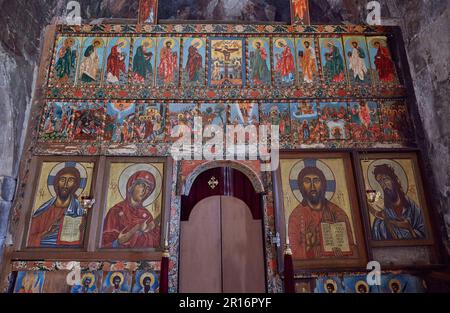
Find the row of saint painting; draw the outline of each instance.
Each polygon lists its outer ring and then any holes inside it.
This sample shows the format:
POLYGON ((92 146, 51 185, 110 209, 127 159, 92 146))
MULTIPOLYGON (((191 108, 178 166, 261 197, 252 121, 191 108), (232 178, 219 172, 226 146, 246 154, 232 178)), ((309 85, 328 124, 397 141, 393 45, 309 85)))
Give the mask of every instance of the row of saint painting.
POLYGON ((61 37, 57 39, 51 74, 52 83, 60 86, 78 84, 103 84, 113 86, 128 84, 136 84, 148 86, 183 86, 187 87, 204 86, 206 82, 210 86, 289 86, 307 84, 335 83, 366 84, 398 84, 396 68, 385 36, 299 37, 268 38, 182 37, 61 37))
MULTIPOLYGON (((42 271, 28 272, 20 271, 17 276, 14 288, 14 293, 61 293, 65 292, 78 293, 159 293, 159 288, 158 275, 152 271, 137 271, 134 276, 129 271, 100 272, 102 271, 86 272, 82 273, 80 281, 72 286, 68 286, 64 277, 59 277, 60 281, 48 283, 50 278, 47 272, 42 271)), ((425 281, 418 277, 407 274, 402 274, 398 275, 391 273, 381 274, 379 285, 370 286, 366 280, 367 275, 362 276, 352 275, 345 275, 341 277, 334 276, 311 279, 300 279, 296 281, 296 293, 423 293, 427 290, 425 281)))
POLYGON ((70 285, 67 284, 69 272, 60 272, 65 275, 58 275, 52 277, 52 272, 38 271, 18 271, 13 293, 64 293, 68 292, 73 293, 159 293, 159 273, 152 271, 139 270, 133 273, 129 271, 113 271, 109 272, 97 271, 86 271, 81 273, 79 281, 75 281, 70 285))
POLYGON ((427 291, 426 282, 421 278, 408 274, 402 274, 398 275, 391 273, 381 274, 379 284, 369 285, 367 282, 367 275, 342 275, 341 277, 335 276, 304 279, 300 279, 296 281, 296 293, 423 293, 427 291))
POLYGON ((294 148, 302 144, 317 144, 328 141, 346 143, 406 143, 414 141, 406 105, 403 101, 385 101, 329 102, 311 101, 309 102, 275 103, 158 103, 104 102, 89 103, 83 102, 49 102, 42 118, 39 137, 41 142, 76 142, 80 141, 103 142, 111 145, 136 143, 165 144, 172 142, 170 135, 173 128, 179 125, 189 126, 193 129, 195 117, 202 117, 202 125, 278 125, 280 132, 280 145, 285 149, 294 148))
MULTIPOLYGON (((363 186, 356 187, 352 166, 351 156, 346 153, 281 154, 279 170, 281 189, 279 197, 283 202, 288 236, 292 247, 294 261, 318 262, 344 260, 348 262, 365 259, 365 244, 363 229, 367 228, 371 244, 393 246, 432 245, 431 228, 417 158, 414 153, 376 154, 362 155, 359 164, 363 186), (358 204, 358 191, 367 201, 360 209, 358 204)), ((85 237, 96 236, 99 232, 98 249, 162 249, 162 226, 167 222, 162 217, 167 209, 164 204, 166 168, 164 163, 145 158, 140 161, 112 157, 107 159, 103 175, 95 180, 98 162, 81 159, 41 161, 35 183, 34 200, 31 209, 26 248, 84 248, 85 237), (99 224, 87 229, 92 211, 102 209, 99 224), (101 194, 103 199, 96 199, 99 205, 89 208, 85 206, 83 198, 92 198, 94 194, 101 194), (103 186, 101 193, 95 192, 93 186, 103 186)))

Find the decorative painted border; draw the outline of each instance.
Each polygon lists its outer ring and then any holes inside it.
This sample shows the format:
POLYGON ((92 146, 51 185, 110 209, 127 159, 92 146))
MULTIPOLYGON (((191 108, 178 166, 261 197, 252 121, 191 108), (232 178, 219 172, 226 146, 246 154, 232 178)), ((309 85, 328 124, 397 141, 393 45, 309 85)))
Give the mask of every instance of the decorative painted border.
MULTIPOLYGON (((144 269, 150 269, 156 271, 160 271, 160 262, 143 261, 137 262, 114 262, 106 261, 104 262, 80 262, 80 268, 83 270, 97 271, 95 270, 112 271, 126 270, 133 271, 144 269)), ((15 261, 11 263, 11 271, 67 271, 72 269, 74 261, 67 262, 67 261, 62 262, 56 261, 15 261)))
POLYGON ((351 33, 358 34, 378 34, 389 33, 391 28, 384 26, 354 25, 293 25, 271 24, 161 24, 157 25, 115 24, 100 24, 98 25, 84 24, 82 25, 58 25, 58 32, 68 34, 113 34, 117 33, 128 34, 165 34, 169 33, 184 34, 200 33, 213 34, 241 34, 245 33, 252 34, 289 34, 293 33, 314 34, 328 34, 332 33, 337 34, 351 33))

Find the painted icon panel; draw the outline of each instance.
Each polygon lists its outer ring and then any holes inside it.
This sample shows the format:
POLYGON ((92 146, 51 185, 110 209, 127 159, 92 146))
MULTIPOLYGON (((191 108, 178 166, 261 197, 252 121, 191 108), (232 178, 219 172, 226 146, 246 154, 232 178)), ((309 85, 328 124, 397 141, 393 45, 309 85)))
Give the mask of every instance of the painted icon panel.
POLYGON ((261 125, 271 126, 275 125, 279 127, 280 141, 280 147, 285 148, 292 147, 291 136, 291 131, 290 112, 289 103, 262 103, 260 106, 260 121, 261 125))
POLYGON ((34 271, 36 272, 28 271, 20 271, 18 273, 14 290, 14 293, 42 293, 43 286, 45 281, 45 272, 41 271, 34 271))
POLYGON ((91 189, 94 167, 94 163, 86 162, 76 162, 69 161, 65 162, 43 162, 40 169, 40 174, 37 184, 28 234, 28 247, 33 248, 79 248, 83 246, 85 232, 88 212, 82 206, 81 197, 91 197, 91 189))
POLYGON ((317 102, 303 102, 301 103, 291 103, 290 106, 293 143, 298 144, 311 143, 318 142, 322 136, 322 126, 319 122, 318 110, 318 106, 317 102))
POLYGON ((296 46, 297 69, 299 82, 301 84, 306 84, 319 83, 320 79, 318 67, 318 55, 316 52, 316 43, 315 38, 296 38, 295 42, 296 46))
POLYGON ((255 103, 237 103, 229 104, 227 108, 228 114, 228 118, 227 125, 259 125, 259 107, 258 103, 254 102, 255 103))
POLYGON ((130 272, 126 271, 112 271, 104 274, 102 289, 102 293, 130 293, 131 289, 132 276, 130 272))
MULTIPOLYGON (((168 123, 169 121, 168 130, 168 134, 171 134, 177 126, 186 126, 192 131, 194 127, 194 119, 198 114, 198 105, 193 103, 170 103, 168 106, 168 123)), ((173 140, 177 140, 179 138, 170 138, 173 140)))
POLYGON ((246 72, 245 69, 244 44, 244 40, 235 38, 210 38, 210 49, 209 54, 210 58, 209 65, 209 74, 208 78, 210 86, 219 86, 242 85, 245 83, 246 72))
POLYGON ((157 16, 158 0, 139 0, 139 19, 138 19, 140 24, 155 24, 157 20, 157 16))
POLYGON ((87 37, 83 40, 82 47, 82 52, 80 64, 78 74, 78 83, 85 84, 99 84, 102 80, 102 71, 105 61, 106 39, 99 37, 87 37))
POLYGON ((203 120, 203 124, 210 125, 224 126, 226 123, 227 114, 226 111, 227 107, 226 104, 220 103, 215 104, 213 103, 202 103, 200 106, 200 112, 202 116, 203 120))
POLYGON ((71 133, 73 126, 73 109, 70 103, 60 102, 48 102, 46 108, 46 109, 41 122, 39 140, 42 141, 52 142, 59 141, 67 141, 71 133))
POLYGON ((53 66, 53 77, 56 82, 63 84, 74 84, 76 77, 76 73, 79 57, 80 59, 80 38, 74 37, 58 37, 56 45, 56 53, 53 66))
POLYGON ((114 163, 110 162, 108 168, 108 178, 103 225, 101 246, 104 248, 115 249, 138 249, 159 248, 161 245, 161 234, 162 198, 164 163, 114 163))
POLYGON ((156 272, 152 271, 138 270, 140 271, 136 271, 134 284, 132 290, 133 293, 158 293, 159 291, 159 276, 156 272))
POLYGON ((105 116, 105 109, 103 103, 89 103, 77 103, 73 105, 73 109, 74 115, 73 120, 74 126, 73 124, 72 140, 77 141, 95 141, 100 138, 103 132, 103 128, 105 116))
POLYGON ((260 85, 271 85, 271 74, 270 51, 270 44, 268 39, 262 38, 251 38, 248 45, 249 57, 249 81, 251 86, 260 85))
POLYGON ((206 70, 206 38, 184 38, 183 41, 183 63, 182 84, 185 86, 201 86, 205 84, 206 70))
POLYGON ((373 154, 366 157, 360 162, 367 196, 367 203, 371 235, 373 241, 381 242, 381 244, 394 245, 412 245, 431 241, 427 207, 424 198, 423 189, 416 157, 414 154, 380 155, 373 154))
POLYGON ((322 70, 325 81, 327 84, 344 83, 346 82, 345 65, 344 55, 342 42, 342 38, 319 38, 319 42, 321 55, 322 66, 322 70))
POLYGON ((85 271, 81 273, 81 279, 77 284, 73 285, 71 289, 71 293, 99 293, 101 292, 102 280, 102 276, 103 272, 101 271, 85 271))
POLYGON ((132 141, 133 137, 134 130, 135 116, 136 107, 135 103, 119 102, 111 102, 107 104, 104 134, 104 139, 106 142, 119 143, 126 143, 132 141))
POLYGON ((273 38, 273 50, 274 74, 275 84, 279 86, 290 86, 294 85, 295 81, 295 50, 294 39, 290 38, 273 38))
POLYGON ((168 127, 167 119, 166 118, 167 106, 162 104, 149 104, 146 103, 142 104, 137 104, 137 118, 135 122, 135 137, 137 141, 142 142, 154 143, 159 142, 165 142, 166 138, 166 127, 168 127))
POLYGON ((123 37, 119 37, 115 38, 108 38, 108 45, 106 51, 106 58, 104 76, 104 81, 108 84, 114 84, 123 85, 128 82, 128 69, 130 57, 130 39, 123 37))
POLYGON ((158 38, 157 55, 157 77, 156 81, 158 86, 177 86, 179 81, 179 73, 180 51, 180 39, 173 37, 162 37, 158 38))
POLYGON ((347 63, 348 79, 351 84, 370 84, 371 80, 371 70, 368 51, 365 38, 364 36, 344 36, 343 40, 345 48, 345 54, 347 63))
POLYGON ((414 136, 413 129, 411 122, 409 118, 407 107, 405 102, 401 101, 386 101, 381 103, 381 119, 382 127, 384 134, 384 140, 387 142, 409 142, 413 141, 414 136))
POLYGON ((309 1, 307 0, 291 0, 291 9, 292 21, 291 19, 292 24, 296 24, 309 25, 310 23, 309 5, 309 1))
POLYGON ((367 44, 369 49, 370 59, 371 65, 374 70, 374 80, 379 83, 384 84, 394 84, 398 83, 398 79, 395 66, 387 41, 387 37, 383 36, 374 36, 372 37, 367 37, 367 44))
POLYGON ((216 23, 223 22, 281 22, 287 24, 291 22, 290 7, 290 0, 279 0, 275 1, 269 0, 260 0, 256 1, 252 0, 199 0, 186 0, 184 1, 159 1, 158 10, 158 17, 162 20, 178 21, 182 22, 191 21, 204 21, 216 23))
POLYGON ((349 128, 351 131, 351 135, 354 141, 361 142, 378 142, 383 140, 383 135, 380 123, 378 105, 375 101, 363 101, 359 102, 349 102, 349 113, 350 119, 349 124, 349 128))
POLYGON ((287 158, 282 156, 280 163, 280 168, 286 226, 295 264, 302 264, 335 266, 352 264, 356 264, 364 258, 364 244, 362 240, 362 233, 354 189, 353 177, 348 169, 350 162, 347 156, 338 155, 322 157, 307 153, 304 158, 291 155, 287 158))
POLYGON ((147 86, 153 86, 155 77, 155 69, 156 47, 156 39, 149 37, 141 37, 139 38, 134 38, 133 43, 132 61, 131 74, 131 80, 133 83, 146 85, 147 86))
POLYGON ((348 114, 347 103, 343 102, 325 102, 320 104, 320 119, 322 123, 324 128, 328 134, 328 140, 345 140, 350 139, 350 133, 348 125, 348 114))

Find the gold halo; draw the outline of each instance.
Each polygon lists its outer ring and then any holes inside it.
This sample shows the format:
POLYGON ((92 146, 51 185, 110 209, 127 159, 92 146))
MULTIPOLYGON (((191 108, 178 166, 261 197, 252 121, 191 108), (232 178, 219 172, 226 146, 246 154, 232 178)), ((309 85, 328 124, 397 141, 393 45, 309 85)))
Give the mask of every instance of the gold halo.
POLYGON ((113 281, 115 277, 120 277, 121 279, 121 283, 118 285, 121 286, 124 282, 124 277, 123 273, 119 272, 115 272, 111 274, 110 278, 109 282, 110 280, 110 286, 113 286, 114 285, 113 281))
POLYGON ((163 46, 165 47, 167 43, 167 42, 171 42, 172 46, 173 49, 175 46, 175 40, 172 38, 168 38, 163 41, 163 46))
POLYGON ((360 43, 357 39, 353 38, 349 38, 345 40, 346 45, 347 44, 350 43, 351 46, 355 41, 358 45, 359 47, 360 45, 360 43))
POLYGON ((389 281, 389 287, 392 292, 393 290, 392 285, 395 283, 397 283, 400 289, 401 289, 401 284, 399 280, 397 279, 393 279, 389 281))
POLYGON ((89 284, 89 288, 90 288, 94 285, 95 281, 95 277, 93 273, 87 273, 83 275, 81 281, 82 286, 85 279, 86 278, 91 278, 91 283, 89 284))
POLYGON ((150 38, 146 38, 141 41, 141 45, 145 47, 152 48, 153 46, 153 40, 150 38))
POLYGON ((264 41, 262 40, 255 40, 252 42, 252 46, 255 50, 257 49, 256 44, 257 43, 259 42, 261 45, 261 47, 264 47, 264 41))
POLYGON ((324 285, 326 292, 328 293, 327 285, 330 284, 332 284, 334 287, 334 292, 332 293, 337 293, 337 286, 336 282, 332 279, 328 279, 328 281, 327 279, 324 285))
POLYGON ((310 43, 310 47, 312 47, 313 46, 312 41, 313 40, 305 39, 302 41, 302 46, 306 48, 305 43, 305 42, 309 42, 310 43))
POLYGON ((95 45, 96 42, 99 42, 100 43, 100 47, 102 47, 104 44, 104 40, 101 38, 96 38, 92 41, 92 45, 95 45))
POLYGON ((358 281, 355 285, 355 289, 356 293, 362 293, 360 292, 359 292, 359 288, 362 284, 363 285, 366 287, 367 292, 369 292, 369 288, 368 284, 364 281, 358 281))
POLYGON ((278 39, 275 41, 275 45, 279 48, 283 48, 280 46, 280 43, 283 43, 284 46, 287 46, 287 43, 285 39, 280 39, 282 38, 278 39))
POLYGON ((143 273, 140 277, 140 283, 141 287, 144 287, 144 283, 143 282, 146 277, 149 277, 151 281, 151 285, 153 285, 155 281, 155 275, 152 273, 146 272, 148 273, 143 273))
POLYGON ((370 41, 372 47, 376 49, 375 44, 376 43, 378 42, 381 46, 386 47, 387 45, 386 40, 385 40, 381 38, 375 38, 370 41))
POLYGON ((202 39, 198 38, 193 39, 190 43, 190 46, 192 46, 197 43, 198 43, 198 45, 197 49, 201 48, 202 46, 203 48, 203 44, 204 44, 202 39))
POLYGON ((119 38, 115 43, 115 45, 119 45, 120 43, 124 43, 124 45, 127 45, 128 41, 127 39, 123 38, 119 38))

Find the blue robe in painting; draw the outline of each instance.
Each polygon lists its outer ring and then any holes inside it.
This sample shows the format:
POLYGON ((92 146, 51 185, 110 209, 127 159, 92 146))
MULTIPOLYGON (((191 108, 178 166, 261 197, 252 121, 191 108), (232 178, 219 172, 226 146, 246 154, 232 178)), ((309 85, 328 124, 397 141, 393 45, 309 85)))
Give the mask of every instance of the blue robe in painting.
MULTIPOLYGON (((421 210, 410 198, 406 197, 406 205, 403 209, 401 219, 406 219, 411 224, 412 228, 416 234, 417 238, 424 239, 425 237, 425 228, 423 215, 421 210)), ((394 240, 388 230, 384 221, 378 218, 375 220, 372 232, 375 240, 394 240)), ((400 228, 394 225, 392 225, 395 233, 399 240, 404 240, 413 239, 413 238, 408 230, 400 228)), ((389 208, 384 208, 385 214, 392 220, 398 220, 399 218, 393 209, 389 208)))

